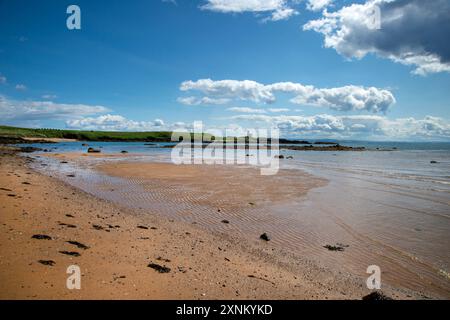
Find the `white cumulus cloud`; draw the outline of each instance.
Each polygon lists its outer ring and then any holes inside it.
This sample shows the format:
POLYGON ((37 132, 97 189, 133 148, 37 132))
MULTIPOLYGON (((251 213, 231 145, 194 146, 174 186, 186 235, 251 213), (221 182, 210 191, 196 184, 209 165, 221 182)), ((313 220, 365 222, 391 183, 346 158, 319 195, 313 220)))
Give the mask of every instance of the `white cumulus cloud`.
POLYGON ((327 107, 334 110, 343 111, 366 111, 374 113, 385 113, 396 101, 394 95, 388 90, 371 87, 367 87, 351 85, 342 87, 332 88, 317 88, 313 86, 290 82, 280 82, 266 85, 250 80, 222 80, 216 81, 209 79, 202 79, 195 81, 190 80, 182 83, 180 87, 181 91, 197 91, 204 95, 216 99, 245 100, 255 102, 271 103, 276 102, 276 93, 288 93, 293 95, 290 103, 301 105, 310 105, 320 107, 327 107))
POLYGON ((269 127, 278 127, 283 134, 310 137, 315 137, 322 138, 327 137, 344 139, 347 138, 355 138, 385 140, 450 140, 450 121, 439 117, 427 116, 422 119, 408 118, 389 119, 385 116, 371 115, 359 115, 337 116, 325 114, 310 116, 273 116, 257 114, 247 114, 245 115, 237 115, 230 118, 234 121, 248 121, 262 123, 269 127))
POLYGON ((67 120, 65 125, 69 128, 76 129, 95 130, 118 131, 143 131, 162 130, 165 125, 164 121, 160 119, 156 119, 152 121, 138 121, 130 120, 120 115, 105 114, 107 115, 101 115, 97 117, 89 117, 81 119, 67 120))
POLYGON ((297 1, 279 0, 206 0, 206 3, 200 6, 201 9, 224 13, 242 13, 247 12, 258 13, 265 13, 270 15, 263 20, 270 20, 275 21, 284 20, 299 13, 291 6, 297 1))
POLYGON ((333 1, 334 0, 308 0, 307 3, 307 8, 312 11, 318 11, 323 9, 330 5, 333 1))
POLYGON ((440 72, 450 72, 450 43, 448 39, 450 32, 450 0, 440 0, 426 1, 420 0, 368 0, 364 3, 348 5, 335 12, 324 11, 321 18, 310 21, 304 25, 303 30, 312 30, 324 35, 324 43, 325 47, 334 49, 340 54, 347 58, 355 58, 360 59, 371 53, 375 54, 380 57, 389 59, 395 62, 414 67, 413 73, 421 75, 440 72))
POLYGON ((190 96, 188 97, 179 97, 177 100, 178 102, 183 104, 192 106, 197 105, 220 105, 228 103, 231 100, 224 98, 220 98, 200 97, 190 96))
POLYGON ((56 103, 49 101, 12 100, 0 95, 0 118, 4 120, 46 120, 53 119, 58 120, 84 116, 107 112, 109 109, 105 107, 101 106, 81 104, 72 104, 56 103))

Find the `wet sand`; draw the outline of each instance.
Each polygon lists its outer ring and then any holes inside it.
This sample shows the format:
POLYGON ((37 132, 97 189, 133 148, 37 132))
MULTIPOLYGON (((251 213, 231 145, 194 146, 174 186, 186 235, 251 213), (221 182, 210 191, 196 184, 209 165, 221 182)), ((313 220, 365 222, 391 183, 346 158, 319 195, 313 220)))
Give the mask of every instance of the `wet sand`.
POLYGON ((141 163, 120 161, 97 166, 96 169, 111 176, 122 177, 130 179, 152 180, 163 185, 167 188, 177 186, 191 192, 192 197, 186 201, 197 201, 201 198, 203 203, 211 207, 215 206, 219 209, 230 210, 239 210, 249 206, 280 203, 305 196, 310 189, 326 185, 326 180, 295 170, 284 170, 275 175, 267 176, 261 175, 259 169, 254 167, 230 165, 176 165, 169 163, 141 163))
MULTIPOLYGON (((12 152, 3 152, 0 158, 0 257, 0 299, 290 299, 359 299, 370 292, 365 286, 365 279, 350 274, 328 269, 320 265, 281 250, 270 242, 258 240, 253 243, 247 243, 234 236, 206 231, 195 224, 174 220, 149 210, 129 209, 95 197, 56 179, 32 170, 33 158, 18 156, 12 152), (82 271, 81 290, 66 289, 67 267, 74 264, 78 265, 82 271), (168 273, 160 273, 147 266, 152 263, 171 268, 168 273), (34 234, 50 236, 51 240, 32 238, 34 234), (67 241, 75 241, 88 247, 83 249, 67 241), (41 264, 39 260, 55 262, 53 266, 41 264), (67 255, 64 251, 80 253, 78 257, 67 255)), ((275 201, 285 196, 258 180, 258 188, 247 190, 249 198, 258 201, 262 195, 270 194, 275 201)), ((169 178, 175 180, 179 179, 198 180, 199 169, 189 169, 183 178, 175 168, 165 170, 169 178)), ((413 293, 385 287, 382 291, 394 298, 420 298, 413 293)), ((323 181, 310 179, 301 192, 305 192, 314 185, 323 181)), ((161 166, 152 164, 142 170, 146 172, 161 166)), ((219 180, 227 180, 226 169, 219 180)), ((123 169, 125 173, 128 167, 125 163, 123 169)), ((226 194, 222 194, 222 198, 228 199, 226 194)))

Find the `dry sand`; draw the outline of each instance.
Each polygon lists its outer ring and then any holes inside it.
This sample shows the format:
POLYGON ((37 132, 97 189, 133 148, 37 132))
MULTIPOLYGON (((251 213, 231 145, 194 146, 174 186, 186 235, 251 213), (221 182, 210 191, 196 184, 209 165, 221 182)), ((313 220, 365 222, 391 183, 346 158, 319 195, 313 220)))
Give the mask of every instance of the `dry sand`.
MULTIPOLYGON (((371 292, 364 287, 365 279, 327 269, 298 257, 283 252, 264 241, 250 245, 237 239, 204 231, 197 226, 167 219, 155 212, 133 211, 94 197, 51 177, 40 174, 28 168, 33 159, 19 156, 11 151, 0 152, 0 299, 358 299, 371 292), (66 288, 67 267, 74 264, 78 265, 82 271, 81 290, 70 290, 66 288), (149 267, 149 262, 170 268, 169 273, 160 273, 149 267), (48 235, 52 240, 40 240, 31 238, 35 234, 48 235), (76 241, 89 247, 83 250, 66 241, 76 241), (54 266, 40 264, 39 260, 54 260, 54 266), (66 255, 60 251, 79 252, 79 257, 66 255)), ((385 293, 395 298, 407 298, 406 293, 386 288, 385 293)), ((180 177, 178 173, 172 172, 174 180, 180 177)))

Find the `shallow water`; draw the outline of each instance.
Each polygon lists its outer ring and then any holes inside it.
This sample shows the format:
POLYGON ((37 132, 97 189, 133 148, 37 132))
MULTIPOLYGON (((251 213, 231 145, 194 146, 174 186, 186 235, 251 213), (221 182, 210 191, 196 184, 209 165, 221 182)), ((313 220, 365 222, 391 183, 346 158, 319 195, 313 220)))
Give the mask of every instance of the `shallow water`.
MULTIPOLYGON (((450 297, 450 200, 450 151, 439 145, 439 150, 412 150, 397 144, 399 151, 335 152, 293 151, 281 151, 286 155, 292 155, 294 160, 281 160, 282 168, 300 169, 330 181, 326 186, 311 190, 306 197, 279 204, 218 212, 207 205, 202 197, 209 197, 176 185, 161 185, 161 181, 110 177, 91 169, 98 163, 118 160, 101 158, 61 164, 59 160, 41 157, 49 166, 39 168, 97 196, 136 208, 148 208, 175 219, 196 223, 215 232, 226 232, 253 241, 264 231, 271 235, 273 244, 334 268, 365 276, 368 265, 378 265, 382 272, 382 283, 411 289, 440 297, 450 297), (330 252, 323 245, 338 243, 348 245, 343 252, 330 252), (233 220, 231 224, 216 223, 221 219, 233 220), (76 173, 76 178, 67 178, 67 173, 76 173)), ((156 148, 139 143, 88 143, 95 147, 102 147, 102 153, 117 153, 123 150, 142 155, 135 157, 127 157, 127 161, 170 161, 170 149, 156 148)), ((82 151, 87 149, 77 142, 52 145, 38 145, 53 152, 82 151)), ((215 206, 221 206, 221 199, 217 199, 215 206)))

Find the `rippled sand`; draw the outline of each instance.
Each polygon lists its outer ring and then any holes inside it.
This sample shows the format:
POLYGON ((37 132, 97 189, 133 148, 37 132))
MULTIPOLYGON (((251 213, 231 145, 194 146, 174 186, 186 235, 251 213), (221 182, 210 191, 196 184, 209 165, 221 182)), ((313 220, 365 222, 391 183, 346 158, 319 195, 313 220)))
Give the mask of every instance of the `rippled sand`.
MULTIPOLYGON (((245 166, 175 165, 168 163, 155 163, 156 158, 129 154, 125 156, 115 155, 87 157, 74 154, 56 156, 59 161, 50 161, 46 170, 75 186, 104 199, 110 200, 130 208, 148 210, 176 220, 197 225, 216 234, 238 237, 248 244, 260 242, 259 235, 266 231, 271 237, 270 243, 278 248, 344 273, 348 272, 361 278, 361 285, 365 287, 366 270, 369 265, 379 265, 382 270, 383 288, 390 286, 418 291, 425 297, 450 297, 449 278, 445 273, 447 260, 445 237, 439 232, 448 226, 446 218, 441 215, 430 215, 434 211, 442 210, 445 206, 436 204, 425 211, 427 215, 415 216, 415 212, 396 207, 403 199, 390 190, 396 186, 391 182, 379 190, 374 190, 373 185, 380 175, 372 176, 365 172, 356 179, 342 169, 335 170, 329 165, 316 170, 317 175, 308 174, 297 168, 282 168, 276 176, 261 176, 256 168, 245 166), (328 251, 324 246, 343 244, 345 250, 338 252, 328 251), (327 179, 318 177, 323 172, 327 172, 327 179), (60 164, 62 159, 69 160, 67 164, 60 164), (416 229, 419 223, 425 230, 416 229), (68 179, 68 173, 76 176, 68 179), (426 248, 436 248, 432 252, 426 248)), ((425 193, 420 197, 414 197, 415 201, 408 205, 417 208, 425 204, 421 199, 425 193)), ((295 166, 295 162, 286 161, 281 164, 295 166)))
MULTIPOLYGON (((0 299, 348 299, 359 299, 370 292, 362 286, 359 278, 322 267, 286 253, 271 242, 258 241, 255 245, 228 234, 213 234, 191 224, 169 219, 157 212, 145 209, 131 209, 97 198, 48 175, 62 174, 75 171, 71 164, 57 161, 58 171, 53 171, 46 162, 0 153, 0 198, 1 202, 0 227, 0 299), (76 264, 82 271, 81 290, 70 290, 66 287, 67 267, 76 264), (149 263, 161 264, 171 270, 167 273, 160 273, 148 267, 149 263), (50 239, 36 239, 32 235, 45 235, 50 239), (78 252, 80 256, 69 256, 64 252, 78 252), (41 261, 52 261, 52 265, 42 264, 41 261), (87 247, 79 248, 76 243, 82 243, 87 247), (47 174, 38 173, 36 169, 47 174)), ((408 298, 406 294, 386 287, 383 292, 395 298, 408 298)), ((230 224, 218 223, 226 228, 236 224, 230 219, 230 224)), ((77 167, 76 174, 80 175, 87 170, 77 167)), ((91 184, 93 189, 84 188, 88 193, 99 186, 91 184)))

